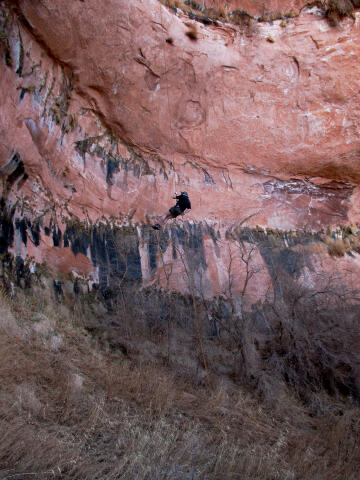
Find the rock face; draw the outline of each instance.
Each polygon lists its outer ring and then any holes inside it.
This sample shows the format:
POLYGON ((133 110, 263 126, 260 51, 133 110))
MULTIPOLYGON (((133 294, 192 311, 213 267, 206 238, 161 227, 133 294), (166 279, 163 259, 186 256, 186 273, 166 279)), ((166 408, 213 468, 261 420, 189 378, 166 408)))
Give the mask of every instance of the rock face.
POLYGON ((305 3, 299 0, 272 0, 265 2, 258 0, 208 0, 204 2, 207 8, 219 8, 225 5, 230 10, 241 10, 255 16, 263 16, 269 13, 297 14, 304 7, 305 3))
MULTIPOLYGON (((262 297, 275 274, 266 251, 272 245, 284 267, 292 255, 278 252, 309 243, 306 235, 292 244, 285 235, 278 243, 257 237, 256 242, 240 229, 260 227, 287 230, 303 229, 314 230, 359 222, 360 134, 358 129, 360 78, 357 61, 360 51, 359 12, 333 29, 316 8, 305 10, 294 19, 239 26, 228 24, 207 24, 163 6, 158 0, 107 1, 19 0, 3 7, 1 15, 0 166, 3 179, 1 253, 12 251, 18 258, 32 257, 38 262, 46 261, 56 271, 87 275, 105 287, 116 277, 141 278, 146 285, 158 281, 169 288, 187 289, 190 280, 179 280, 179 275, 192 261, 196 279, 191 279, 211 296, 224 293, 230 275, 235 277, 237 294, 241 297, 245 283, 253 301, 262 297), (194 209, 185 217, 191 223, 177 223, 158 237, 145 225, 170 207, 173 191, 188 190, 194 209), (246 265, 250 254, 257 274, 248 279, 246 265), (130 231, 113 232, 113 226, 127 225, 130 231)), ((248 5, 233 0, 230 8, 243 8, 255 15, 260 7, 255 2, 248 5)), ((300 8, 298 2, 286 4, 286 8, 300 8)), ((358 268, 355 255, 350 268, 358 268)))

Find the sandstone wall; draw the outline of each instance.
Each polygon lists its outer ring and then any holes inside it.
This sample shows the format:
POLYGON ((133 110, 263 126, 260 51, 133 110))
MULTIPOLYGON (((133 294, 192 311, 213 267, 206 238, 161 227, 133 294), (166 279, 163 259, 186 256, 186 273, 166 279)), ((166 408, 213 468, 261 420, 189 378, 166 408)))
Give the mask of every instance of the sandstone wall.
MULTIPOLYGON (((155 0, 66 2, 62 0, 35 2, 25 0, 3 4, 1 21, 0 162, 3 190, 1 249, 40 263, 45 260, 55 271, 76 273, 109 287, 112 277, 122 278, 126 264, 132 265, 131 275, 148 285, 156 282, 183 290, 189 287, 183 269, 192 262, 196 285, 212 296, 226 292, 231 261, 237 295, 241 297, 246 277, 246 256, 251 252, 256 273, 248 286, 252 300, 261 299, 272 285, 273 268, 266 252, 273 247, 279 268, 290 268, 298 244, 307 245, 307 233, 292 245, 285 233, 276 242, 229 237, 229 233, 257 225, 271 229, 316 231, 333 225, 356 223, 359 219, 359 67, 356 60, 360 50, 359 13, 333 29, 315 8, 287 21, 253 24, 251 29, 228 24, 206 25, 168 9, 155 0), (194 207, 182 225, 182 220, 165 233, 165 244, 145 226, 170 206, 174 190, 188 190, 194 207), (120 240, 119 254, 108 253, 119 247, 106 229, 118 226, 138 224, 128 243, 120 240), (191 239, 189 257, 181 242, 185 232, 191 239), (196 40, 186 35, 191 27, 196 33, 196 40), (82 225, 82 241, 76 231, 77 225, 82 225), (122 256, 131 258, 121 266, 122 256), (172 269, 171 280, 166 269, 172 269)), ((328 259, 325 246, 317 257, 308 249, 309 260, 296 278, 308 278, 328 259)), ((358 261, 355 253, 331 267, 356 272, 358 261)))

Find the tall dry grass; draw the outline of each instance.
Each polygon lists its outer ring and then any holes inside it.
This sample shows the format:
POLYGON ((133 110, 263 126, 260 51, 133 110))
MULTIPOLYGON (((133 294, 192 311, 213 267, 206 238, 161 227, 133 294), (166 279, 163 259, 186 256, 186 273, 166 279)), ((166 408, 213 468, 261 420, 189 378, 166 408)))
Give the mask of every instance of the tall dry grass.
POLYGON ((111 354, 101 349, 98 343, 81 328, 81 320, 55 303, 32 300, 20 293, 15 301, 0 295, 0 386, 0 478, 5 479, 134 479, 274 479, 297 478, 356 479, 360 458, 357 446, 359 439, 359 408, 348 402, 335 402, 323 393, 312 397, 312 403, 306 409, 285 386, 276 404, 271 410, 263 404, 248 390, 221 377, 212 378, 211 387, 195 386, 175 370, 161 365, 156 359, 144 361, 142 352, 129 358, 118 352, 111 354))

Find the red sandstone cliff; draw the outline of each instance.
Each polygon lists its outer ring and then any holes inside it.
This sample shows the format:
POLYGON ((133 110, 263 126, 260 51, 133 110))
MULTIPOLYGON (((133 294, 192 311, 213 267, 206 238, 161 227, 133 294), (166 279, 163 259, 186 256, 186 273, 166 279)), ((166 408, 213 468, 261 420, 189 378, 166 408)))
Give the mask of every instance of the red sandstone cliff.
MULTIPOLYGON (((0 447, 1 478, 151 478, 187 479, 264 478, 358 478, 359 463, 358 404, 360 397, 359 279, 360 265, 359 184, 360 137, 359 12, 332 28, 320 8, 303 8, 297 0, 265 2, 242 0, 226 0, 228 8, 245 8, 254 16, 294 9, 301 14, 265 23, 240 13, 239 23, 204 17, 212 11, 167 8, 158 0, 0 0, 0 280, 1 430, 6 433, 0 447), (157 232, 149 224, 169 207, 174 190, 188 190, 194 209, 157 232)), ((209 8, 219 8, 220 0, 198 0, 209 8)))
MULTIPOLYGON (((102 218, 142 222, 167 210, 173 190, 188 189, 194 207, 187 219, 220 225, 223 232, 235 224, 255 225, 286 230, 299 228, 318 229, 359 221, 360 135, 358 131, 360 79, 357 61, 360 49, 359 12, 332 28, 317 8, 304 10, 295 18, 264 23, 254 22, 249 28, 221 22, 206 24, 167 8, 156 0, 66 2, 62 0, 37 2, 18 0, 2 11, 0 115, 0 163, 8 203, 16 204, 21 214, 63 225, 67 218, 89 219, 93 222, 102 218)), ((65 271, 80 262, 79 271, 88 272, 94 268, 86 256, 55 252, 50 240, 44 237, 41 252, 30 245, 25 253, 19 245, 17 253, 34 255, 38 260, 46 259, 65 271)), ((209 262, 212 278, 221 276, 218 255, 215 260, 209 262)), ((244 3, 231 2, 230 8, 250 8, 244 3)), ((148 261, 143 259, 144 278, 148 261)), ((299 7, 298 2, 285 7, 299 7)))

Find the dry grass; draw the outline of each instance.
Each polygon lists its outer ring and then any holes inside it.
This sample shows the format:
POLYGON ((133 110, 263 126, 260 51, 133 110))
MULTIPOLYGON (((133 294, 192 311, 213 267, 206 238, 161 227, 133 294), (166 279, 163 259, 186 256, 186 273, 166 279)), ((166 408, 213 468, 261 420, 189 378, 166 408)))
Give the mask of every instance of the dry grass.
POLYGON ((345 255, 346 251, 346 247, 344 243, 343 239, 339 238, 329 241, 328 246, 328 251, 329 255, 336 257, 342 257, 345 255))
POLYGON ((353 225, 352 226, 342 227, 337 231, 337 238, 333 238, 333 234, 329 228, 326 235, 323 237, 323 241, 327 246, 328 252, 331 256, 338 257, 343 257, 347 253, 351 254, 353 252, 360 253, 360 232, 356 233, 357 227, 353 225))
POLYGON ((188 28, 186 34, 191 40, 196 41, 198 38, 198 31, 196 25, 189 22, 185 24, 188 28))
POLYGON ((360 253, 360 234, 356 234, 358 235, 351 235, 350 238, 351 249, 355 251, 356 253, 360 253))
MULTIPOLYGON (((206 391, 184 391, 188 386, 176 381, 172 374, 155 365, 126 361, 120 358, 113 358, 98 350, 85 335, 68 325, 63 331, 64 338, 61 348, 55 350, 42 340, 54 334, 49 330, 44 329, 42 336, 37 336, 32 327, 21 320, 17 322, 2 301, 2 333, 0 341, 0 351, 4 359, 0 367, 0 376, 2 384, 0 416, 2 428, 6 433, 0 444, 0 465, 1 479, 26 472, 40 477, 63 478, 139 479, 158 478, 230 478, 239 468, 250 475, 261 470, 258 458, 252 458, 250 463, 241 459, 251 454, 250 448, 242 446, 235 438, 230 439, 220 436, 210 401, 206 401, 206 391), (8 321, 18 325, 9 336, 8 321), (26 340, 21 333, 26 330, 26 340)), ((263 459, 272 472, 274 468, 267 459, 263 459)))
POLYGON ((306 246, 304 250, 310 254, 321 254, 319 255, 326 253, 327 249, 325 244, 321 242, 312 242, 307 246, 306 246))
MULTIPOLYGON (((163 5, 172 8, 177 8, 189 13, 197 15, 203 15, 214 20, 225 21, 238 25, 242 28, 253 26, 253 23, 262 22, 272 22, 276 20, 282 19, 281 26, 285 28, 286 24, 285 18, 293 18, 299 15, 298 11, 292 10, 285 12, 278 10, 264 12, 260 18, 256 19, 250 15, 246 11, 238 10, 230 11, 226 3, 218 2, 217 8, 207 8, 194 1, 172 0, 160 0, 163 5)), ((341 20, 346 17, 354 17, 354 10, 360 7, 360 0, 326 0, 317 2, 311 2, 311 5, 316 4, 324 10, 326 18, 332 26, 338 26, 341 20)))
POLYGON ((348 252, 352 250, 356 251, 358 245, 356 236, 353 241, 349 237, 341 238, 336 238, 334 239, 327 235, 324 239, 324 241, 328 248, 328 252, 330 256, 337 257, 342 257, 348 252))
POLYGON ((225 5, 223 5, 219 7, 218 14, 220 18, 226 19, 229 13, 229 10, 227 6, 225 5))
POLYGON ((241 27, 249 27, 251 24, 253 20, 251 16, 245 12, 237 10, 237 11, 232 12, 229 14, 229 18, 232 23, 241 27))
POLYGON ((354 9, 357 8, 358 4, 357 0, 328 0, 326 3, 326 16, 329 22, 333 26, 338 26, 340 22, 344 17, 348 17, 353 15, 354 9))
POLYGON ((184 12, 191 13, 195 15, 205 16, 214 20, 229 20, 229 13, 230 13, 226 4, 222 4, 217 8, 204 8, 196 2, 189 1, 185 2, 181 0, 160 0, 162 4, 168 7, 173 8, 178 8, 184 11, 184 12))
POLYGON ((271 22, 279 19, 284 17, 284 14, 280 11, 268 11, 263 14, 259 20, 262 22, 271 22))
POLYGON ((180 0, 161 0, 161 3, 166 6, 168 7, 175 8, 183 8, 184 6, 183 2, 180 0))
POLYGON ((324 393, 309 394, 307 407, 300 403, 286 386, 277 391, 277 400, 272 408, 267 407, 248 391, 223 377, 211 377, 211 390, 182 377, 176 369, 164 367, 155 358, 147 361, 144 349, 148 341, 139 342, 140 354, 128 358, 118 352, 109 354, 79 326, 84 322, 61 305, 52 303, 50 298, 43 299, 19 293, 15 301, 0 295, 0 379, 2 387, 0 395, 0 423, 3 434, 0 443, 0 476, 4 479, 16 478, 95 479, 107 480, 120 479, 274 479, 297 478, 356 479, 360 457, 357 447, 359 439, 359 412, 356 406, 340 400, 334 401, 324 393))
MULTIPOLYGON (((246 12, 246 11, 237 9, 232 11, 229 10, 228 5, 224 2, 219 1, 217 4, 210 8, 207 8, 194 1, 170 0, 160 0, 161 3, 166 6, 172 8, 177 8, 188 14, 198 15, 199 19, 204 18, 210 19, 213 21, 223 21, 231 23, 240 27, 241 31, 249 36, 256 35, 258 30, 258 22, 270 21, 282 18, 285 16, 289 17, 297 15, 296 13, 290 12, 284 15, 281 11, 269 12, 262 17, 257 19, 246 12)), ((186 35, 193 40, 197 40, 197 33, 193 28, 186 33, 186 35)))
POLYGON ((160 0, 162 4, 170 8, 178 8, 184 11, 184 12, 188 12, 196 14, 202 13, 201 11, 196 9, 193 5, 190 5, 185 3, 181 0, 160 0))

